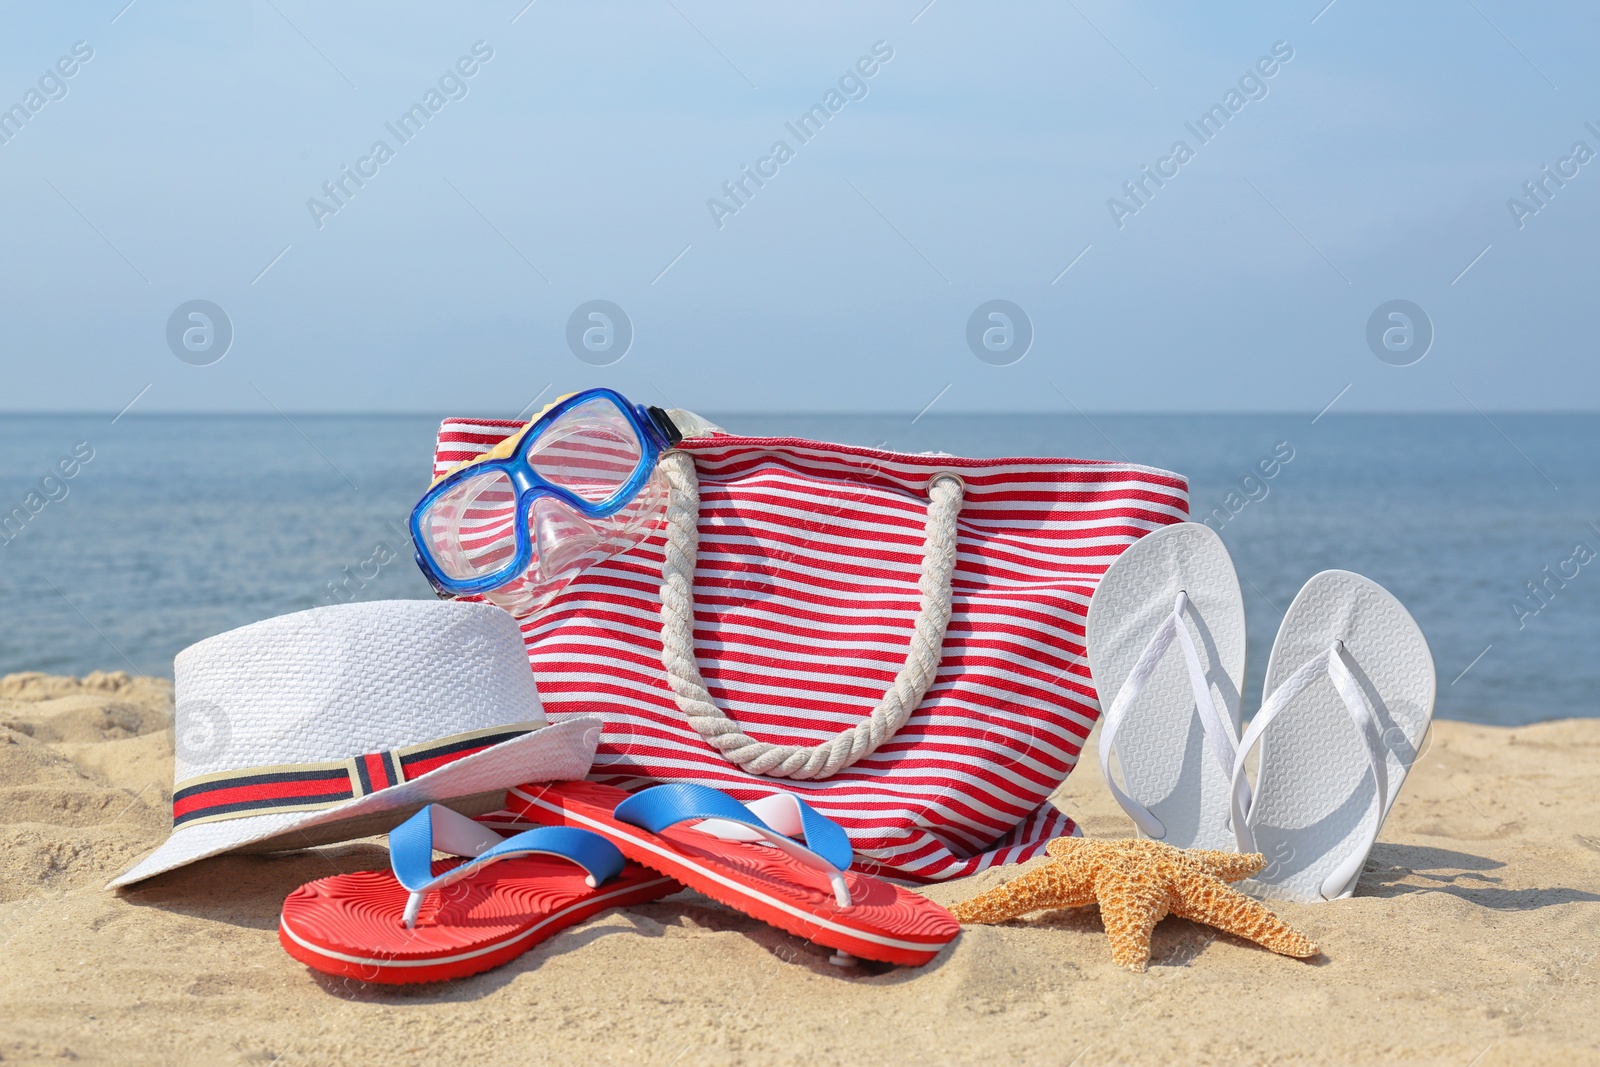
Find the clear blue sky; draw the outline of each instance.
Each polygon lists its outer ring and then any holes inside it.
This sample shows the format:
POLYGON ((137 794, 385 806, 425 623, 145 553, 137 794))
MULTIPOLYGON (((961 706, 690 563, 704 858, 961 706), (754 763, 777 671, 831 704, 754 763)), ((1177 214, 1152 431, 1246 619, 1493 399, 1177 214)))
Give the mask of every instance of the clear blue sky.
POLYGON ((949 411, 1317 410, 1338 395, 1340 410, 1594 409, 1600 401, 1595 261, 1600 227, 1600 160, 1575 161, 1574 142, 1600 153, 1600 16, 1591 5, 1480 0, 1158 4, 1098 1, 994 5, 959 1, 784 5, 654 0, 636 3, 311 4, 301 0, 98 0, 94 4, 8 6, 0 39, 0 106, 23 106, 0 124, 5 410, 167 410, 516 412, 541 392, 598 384, 700 410, 949 411), (968 350, 968 316, 989 299, 1011 300, 1032 320, 1033 346, 1019 362, 997 367, 968 350), (1421 362, 1393 367, 1368 350, 1367 318, 1393 298, 1420 305, 1436 334, 1421 362), (221 306, 235 334, 220 362, 193 367, 168 350, 168 316, 192 298, 221 306), (635 336, 619 363, 592 367, 568 350, 568 317, 594 298, 622 307, 635 336), (739 205, 722 191, 746 167, 770 173, 739 205), (322 191, 347 166, 370 175, 338 203, 322 191), (1146 167, 1173 175, 1135 202, 1122 191, 1146 167), (1533 202, 1522 189, 1548 166, 1572 175, 1533 202), (788 128, 817 103, 829 118, 807 141, 788 128), (1188 126, 1222 103, 1227 122, 1203 142, 1188 126), (428 121, 405 141, 389 128, 416 103, 428 121))

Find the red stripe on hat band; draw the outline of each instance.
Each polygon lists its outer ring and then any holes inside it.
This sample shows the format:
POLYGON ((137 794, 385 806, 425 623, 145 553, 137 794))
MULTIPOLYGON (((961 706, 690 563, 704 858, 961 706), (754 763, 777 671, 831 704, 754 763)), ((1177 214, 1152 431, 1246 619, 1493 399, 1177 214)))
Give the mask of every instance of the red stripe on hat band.
POLYGON ((344 799, 352 795, 348 774, 341 772, 309 780, 239 784, 219 783, 220 787, 175 797, 173 807, 174 819, 191 817, 202 810, 247 802, 260 802, 296 800, 311 796, 327 796, 342 792, 344 799))
POLYGON ((387 765, 381 753, 374 753, 361 757, 365 765, 372 793, 395 784, 389 780, 387 765))
POLYGON ((424 754, 418 757, 400 759, 400 763, 408 780, 413 779, 463 757, 488 748, 490 743, 474 748, 435 755, 424 754))

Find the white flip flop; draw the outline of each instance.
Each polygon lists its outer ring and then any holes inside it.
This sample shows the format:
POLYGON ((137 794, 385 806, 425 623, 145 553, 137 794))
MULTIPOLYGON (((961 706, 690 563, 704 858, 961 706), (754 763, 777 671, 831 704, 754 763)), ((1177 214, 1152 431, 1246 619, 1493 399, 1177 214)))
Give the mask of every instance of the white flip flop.
MULTIPOLYGON (((1182 848, 1233 849, 1235 837, 1229 827, 1230 783, 1239 741, 1240 696, 1246 663, 1245 612, 1237 575, 1221 538, 1205 524, 1181 523, 1158 528, 1130 546, 1105 572, 1091 601, 1086 624, 1087 656, 1104 712, 1099 745, 1101 766, 1112 794, 1143 835, 1182 848), (1111 754, 1116 754, 1124 784, 1119 785, 1111 772, 1111 754)), ((1240 780, 1241 799, 1248 804, 1249 787, 1240 780)))
POLYGON ((1293 601, 1275 639, 1262 689, 1267 696, 1243 737, 1235 761, 1234 780, 1243 782, 1246 756, 1259 741, 1261 753, 1253 802, 1234 801, 1233 820, 1238 851, 1264 853, 1269 867, 1241 887, 1267 896, 1304 902, 1339 899, 1351 896, 1377 834, 1419 751, 1431 721, 1436 689, 1434 663, 1425 637, 1409 613, 1391 593, 1370 580, 1347 571, 1331 570, 1312 576, 1293 601))

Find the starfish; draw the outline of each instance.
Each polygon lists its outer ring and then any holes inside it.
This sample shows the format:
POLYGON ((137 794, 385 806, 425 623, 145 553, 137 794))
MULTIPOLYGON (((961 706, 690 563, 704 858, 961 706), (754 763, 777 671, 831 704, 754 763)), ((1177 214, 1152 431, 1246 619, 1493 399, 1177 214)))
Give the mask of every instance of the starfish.
POLYGON ((1178 848, 1154 840, 1059 838, 1045 846, 1052 862, 949 909, 962 923, 997 923, 1038 910, 1099 905, 1115 963, 1142 973, 1150 958, 1151 933, 1156 923, 1170 913, 1249 939, 1279 954, 1303 958, 1318 955, 1318 946, 1279 919, 1261 903, 1224 884, 1256 874, 1266 865, 1263 855, 1178 848))

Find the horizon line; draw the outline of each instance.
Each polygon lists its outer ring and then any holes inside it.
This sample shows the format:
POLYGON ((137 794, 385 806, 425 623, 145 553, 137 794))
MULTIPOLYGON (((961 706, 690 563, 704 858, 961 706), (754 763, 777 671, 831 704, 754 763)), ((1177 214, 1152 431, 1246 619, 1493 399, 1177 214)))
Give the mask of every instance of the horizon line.
MULTIPOLYGON (((0 417, 115 417, 132 419, 166 417, 248 417, 281 418, 284 414, 305 417, 518 419, 518 414, 441 415, 431 411, 403 410, 298 409, 282 411, 245 409, 126 411, 120 412, 109 409, 50 409, 0 410, 0 417)), ((1296 416, 1315 414, 1308 409, 1288 408, 1224 410, 1142 409, 1101 409, 1070 411, 1047 409, 1003 409, 930 411, 916 417, 918 421, 959 417, 1019 417, 1057 416, 1069 418, 1098 417, 1201 417, 1296 416)), ((1439 408, 1435 409, 1383 409, 1327 411, 1318 418, 1341 418, 1362 416, 1481 416, 1484 412, 1501 415, 1600 415, 1600 408, 1439 408)), ((900 410, 709 409, 717 418, 780 417, 901 418, 913 413, 900 410)))

